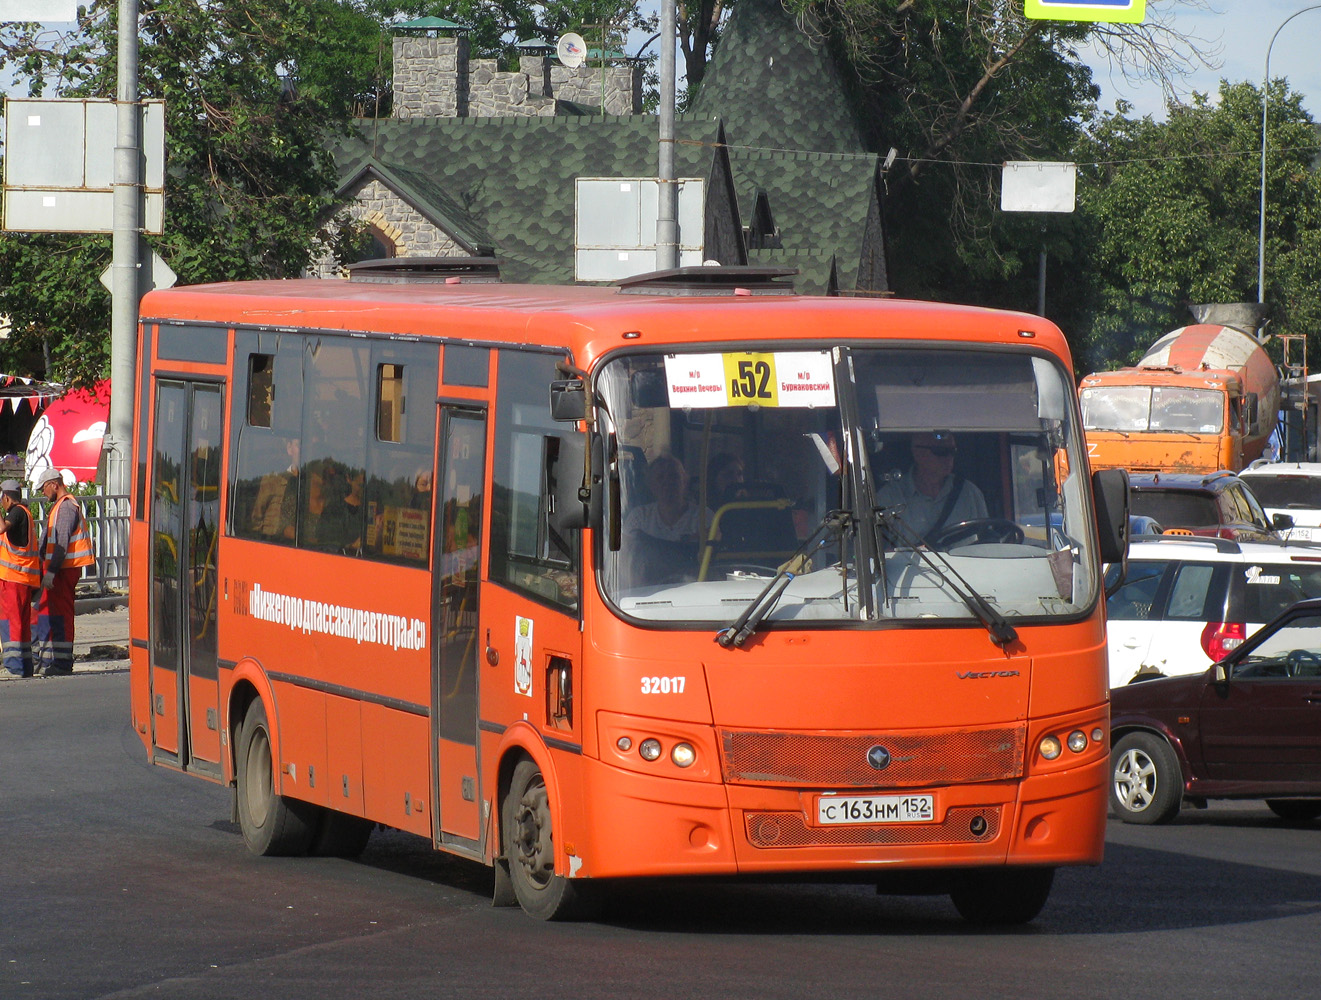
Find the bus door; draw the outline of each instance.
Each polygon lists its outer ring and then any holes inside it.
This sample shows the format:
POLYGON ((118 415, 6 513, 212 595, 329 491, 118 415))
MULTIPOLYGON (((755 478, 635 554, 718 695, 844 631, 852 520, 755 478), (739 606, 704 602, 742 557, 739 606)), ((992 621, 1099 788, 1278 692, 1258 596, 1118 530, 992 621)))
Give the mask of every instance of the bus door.
POLYGON ((432 619, 432 645, 433 823, 438 845, 481 857, 482 828, 478 730, 478 608, 482 518, 485 503, 484 490, 486 415, 483 410, 442 404, 440 411, 438 473, 440 486, 435 493, 432 619))
POLYGON ((213 383, 157 380, 156 388, 151 516, 152 555, 150 620, 153 624, 150 657, 152 737, 158 760, 171 760, 184 769, 220 776, 220 715, 216 632, 217 610, 216 574, 220 508, 219 498, 223 387, 213 383))

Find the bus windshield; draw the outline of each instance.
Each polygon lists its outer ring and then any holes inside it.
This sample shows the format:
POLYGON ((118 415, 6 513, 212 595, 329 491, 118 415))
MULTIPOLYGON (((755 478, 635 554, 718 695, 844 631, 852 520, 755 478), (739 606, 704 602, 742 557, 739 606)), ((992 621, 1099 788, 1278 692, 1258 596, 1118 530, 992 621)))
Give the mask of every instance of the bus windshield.
POLYGON ((729 623, 778 576, 786 578, 764 624, 929 619, 976 620, 986 608, 1005 619, 1076 614, 1092 605, 1098 584, 1085 476, 1068 375, 1047 357, 985 349, 857 348, 757 353, 630 354, 604 364, 596 385, 606 452, 608 510, 598 556, 603 592, 620 613, 643 622, 729 623))

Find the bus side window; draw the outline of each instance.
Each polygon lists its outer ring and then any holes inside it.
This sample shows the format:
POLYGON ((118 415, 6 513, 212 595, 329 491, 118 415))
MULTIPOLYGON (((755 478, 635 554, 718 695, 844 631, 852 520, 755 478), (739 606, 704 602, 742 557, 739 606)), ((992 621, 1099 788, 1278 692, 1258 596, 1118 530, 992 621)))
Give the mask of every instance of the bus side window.
POLYGON ((431 344, 376 346, 372 356, 375 385, 372 418, 373 432, 368 443, 365 493, 366 523, 361 550, 368 558, 426 566, 430 552, 437 375, 437 348, 431 344))
POLYGON ((556 378, 554 355, 502 349, 499 358, 490 570, 491 579, 547 602, 574 610, 578 605, 578 574, 581 531, 571 530, 566 538, 550 530, 548 511, 558 470, 559 440, 564 435, 577 432, 552 421, 546 401, 549 383, 556 378))
POLYGON ((300 484, 300 455, 299 426, 302 408, 301 335, 260 333, 240 329, 236 335, 236 355, 242 360, 237 366, 244 380, 232 396, 234 407, 230 461, 229 531, 233 536, 290 545, 294 545, 300 484))

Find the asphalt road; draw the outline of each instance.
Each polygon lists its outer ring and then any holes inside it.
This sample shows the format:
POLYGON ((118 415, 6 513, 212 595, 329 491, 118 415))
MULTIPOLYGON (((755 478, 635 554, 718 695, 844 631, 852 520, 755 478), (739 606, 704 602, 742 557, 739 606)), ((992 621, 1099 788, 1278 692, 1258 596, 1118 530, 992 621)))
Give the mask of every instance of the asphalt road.
POLYGON ((127 673, 110 671, 0 685, 0 998, 310 998, 589 997, 634 998, 976 997, 1291 998, 1316 995, 1321 964, 1321 826, 1288 827, 1255 802, 1186 812, 1172 826, 1150 829, 1111 824, 1105 865, 1061 872, 1046 911, 1027 928, 987 933, 965 926, 945 897, 881 898, 864 887, 674 882, 633 885, 615 899, 600 922, 546 925, 489 904, 490 878, 484 868, 435 853, 420 838, 377 831, 361 861, 252 858, 230 818, 230 795, 218 786, 149 766, 127 720, 127 673))

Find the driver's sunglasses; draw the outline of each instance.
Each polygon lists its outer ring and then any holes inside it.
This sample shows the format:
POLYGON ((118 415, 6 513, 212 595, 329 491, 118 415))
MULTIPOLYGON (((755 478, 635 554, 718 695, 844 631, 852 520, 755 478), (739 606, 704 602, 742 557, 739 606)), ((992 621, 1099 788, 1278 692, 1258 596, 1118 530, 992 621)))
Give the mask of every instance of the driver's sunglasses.
POLYGON ((943 458, 953 457, 956 453, 955 447, 936 447, 925 445, 918 445, 917 447, 936 457, 943 458))

